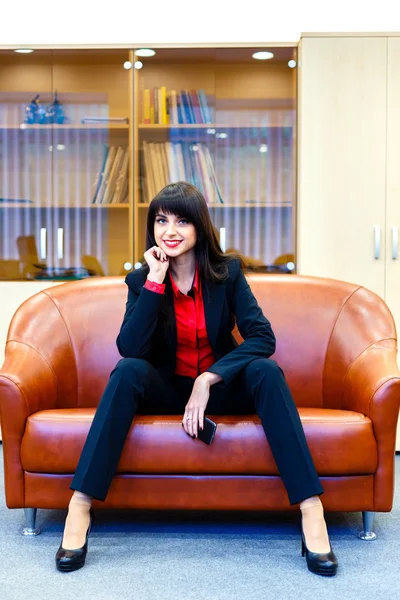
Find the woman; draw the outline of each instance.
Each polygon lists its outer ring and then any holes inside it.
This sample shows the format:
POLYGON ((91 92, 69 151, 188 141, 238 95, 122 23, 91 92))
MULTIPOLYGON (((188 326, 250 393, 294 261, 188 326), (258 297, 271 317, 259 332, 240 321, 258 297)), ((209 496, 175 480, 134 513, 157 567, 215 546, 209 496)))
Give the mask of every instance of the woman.
POLYGON ((70 572, 84 565, 91 522, 91 498, 104 501, 117 466, 134 414, 183 414, 182 425, 187 435, 196 438, 204 423, 205 409, 210 414, 258 413, 291 504, 300 504, 302 519, 302 549, 306 554, 308 568, 317 574, 335 575, 338 561, 331 549, 319 495, 323 493, 305 438, 300 419, 282 371, 275 361, 268 358, 275 352, 275 338, 269 322, 263 314, 245 279, 240 258, 222 252, 213 228, 205 199, 195 187, 185 182, 167 185, 153 200, 148 210, 146 266, 127 275, 128 297, 124 318, 116 345, 122 357, 113 371, 98 407, 70 488, 74 491, 70 503, 62 542, 56 556, 57 569, 70 572), (234 324, 233 314, 244 342, 238 346, 234 342, 231 334, 234 324))

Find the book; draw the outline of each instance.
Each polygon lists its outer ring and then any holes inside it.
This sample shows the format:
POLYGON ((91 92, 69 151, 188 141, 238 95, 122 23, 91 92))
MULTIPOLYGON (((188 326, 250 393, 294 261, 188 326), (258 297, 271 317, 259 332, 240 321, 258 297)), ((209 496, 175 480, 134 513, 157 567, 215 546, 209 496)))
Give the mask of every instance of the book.
POLYGON ((190 107, 188 98, 186 93, 183 89, 181 92, 181 96, 183 113, 184 121, 182 121, 186 124, 190 124, 193 123, 191 110, 190 107))
POLYGON ((124 157, 125 152, 123 146, 118 146, 116 151, 114 160, 112 166, 111 164, 110 172, 102 201, 103 204, 107 204, 111 203, 115 190, 116 181, 121 168, 124 157))
POLYGON ((169 125, 171 121, 171 117, 170 113, 171 109, 170 102, 171 102, 169 93, 167 93, 166 96, 166 124, 169 125))
POLYGON ((221 203, 223 203, 223 199, 219 184, 217 180, 213 162, 210 151, 208 146, 204 144, 203 149, 207 165, 208 165, 208 170, 211 175, 213 183, 217 195, 217 199, 221 203))
POLYGON ((181 97, 178 93, 176 96, 177 102, 177 107, 178 119, 177 123, 180 124, 184 124, 185 122, 184 114, 184 110, 181 97))
POLYGON ((143 156, 143 178, 145 183, 144 190, 143 201, 149 203, 154 196, 155 195, 154 190, 155 187, 154 182, 154 175, 153 170, 151 167, 151 159, 150 152, 148 147, 148 143, 144 141, 142 150, 143 156))
POLYGON ((205 90, 199 90, 198 94, 200 105, 204 115, 204 123, 212 123, 212 119, 210 110, 208 104, 206 95, 204 91, 205 90))
POLYGON ((191 95, 189 91, 185 91, 188 104, 190 113, 190 117, 191 121, 192 124, 196 123, 196 119, 195 114, 193 108, 192 99, 191 95))
POLYGON ((115 146, 110 146, 106 161, 101 183, 100 187, 96 196, 93 203, 97 204, 101 204, 106 190, 111 169, 113 163, 116 155, 117 149, 115 146))
POLYGON ((178 100, 176 90, 171 90, 169 94, 170 102, 170 123, 173 124, 178 124, 179 122, 178 107, 178 100))
POLYGON ((195 119, 196 123, 205 123, 202 113, 200 109, 200 103, 198 95, 195 89, 190 90, 190 96, 192 103, 194 114, 195 119))
POLYGON ((160 108, 161 116, 160 123, 166 125, 167 123, 167 118, 166 101, 167 97, 166 92, 166 88, 167 87, 163 86, 160 89, 160 96, 159 94, 160 100, 160 108))
POLYGON ((112 198, 111 203, 114 204, 118 204, 122 203, 123 199, 123 188, 124 190, 126 180, 128 180, 129 168, 129 148, 124 148, 122 162, 119 171, 118 175, 115 182, 115 187, 112 198))
POLYGON ((143 122, 145 124, 149 124, 151 123, 150 118, 150 89, 145 89, 144 92, 144 102, 143 111, 144 109, 143 122))
POLYGON ((154 98, 154 88, 151 88, 150 91, 150 124, 154 124, 155 122, 155 117, 154 98))
POLYGON ((154 122, 155 124, 159 124, 160 122, 159 109, 159 88, 155 86, 154 91, 154 122))
POLYGON ((97 174, 94 184, 92 203, 96 203, 96 199, 98 195, 102 182, 102 180, 104 176, 104 172, 108 155, 109 149, 108 145, 105 144, 104 147, 103 158, 101 166, 99 171, 97 174))

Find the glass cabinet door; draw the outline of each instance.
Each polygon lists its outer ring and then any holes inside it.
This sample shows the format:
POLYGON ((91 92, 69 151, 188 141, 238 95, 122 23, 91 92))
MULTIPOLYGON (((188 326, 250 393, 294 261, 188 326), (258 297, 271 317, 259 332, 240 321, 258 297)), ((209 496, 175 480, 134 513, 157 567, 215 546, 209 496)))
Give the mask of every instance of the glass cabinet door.
POLYGON ((130 165, 131 97, 130 90, 131 74, 123 67, 131 52, 118 50, 59 50, 55 51, 37 51, 28 55, 20 55, 10 51, 0 51, 0 174, 0 279, 78 279, 90 276, 125 274, 132 266, 131 220, 132 196, 130 189, 130 165))
POLYGON ((52 170, 52 132, 51 127, 35 124, 46 120, 46 106, 50 103, 52 86, 52 56, 50 51, 37 51, 36 56, 15 53, 11 51, 0 51, 0 279, 9 280, 34 279, 52 265, 48 263, 49 234, 51 227, 51 215, 46 215, 46 205, 51 206, 53 201, 52 170))
POLYGON ((53 87, 63 105, 65 119, 62 125, 54 124, 53 164, 54 204, 56 208, 54 227, 58 234, 54 262, 61 272, 68 269, 81 271, 86 276, 101 275, 123 275, 132 267, 131 236, 130 226, 132 205, 129 184, 130 131, 132 126, 130 85, 132 74, 123 66, 130 57, 129 50, 58 50, 53 53, 53 87))
POLYGON ((295 267, 293 209, 295 202, 295 181, 296 71, 287 64, 293 57, 293 48, 272 48, 273 57, 267 61, 252 58, 257 49, 248 48, 216 49, 215 169, 223 203, 214 208, 210 207, 216 227, 221 233, 221 238, 226 250, 237 250, 243 255, 248 269, 263 272, 293 272, 295 267))
POLYGON ((156 49, 155 55, 142 58, 134 74, 138 139, 135 155, 137 177, 135 189, 135 260, 143 263, 147 209, 150 201, 165 184, 179 180, 189 181, 201 190, 209 206, 210 213, 224 250, 234 250, 241 253, 249 270, 291 273, 295 270, 293 209, 295 204, 295 183, 296 72, 287 64, 293 57, 293 48, 274 48, 275 57, 269 61, 260 61, 252 58, 257 49, 246 48, 206 49, 156 49))

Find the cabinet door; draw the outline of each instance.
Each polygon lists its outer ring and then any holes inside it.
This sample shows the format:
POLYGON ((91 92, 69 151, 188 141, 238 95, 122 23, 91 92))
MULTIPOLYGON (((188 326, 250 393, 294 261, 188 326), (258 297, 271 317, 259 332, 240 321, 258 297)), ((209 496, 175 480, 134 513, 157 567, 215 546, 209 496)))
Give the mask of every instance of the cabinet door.
POLYGON ((128 50, 111 50, 71 50, 37 51, 28 56, 0 50, 0 279, 36 279, 53 280, 82 278, 91 275, 123 275, 132 267, 132 196, 130 185, 131 96, 129 85, 132 76, 123 64, 131 56, 128 50))
POLYGON ((58 50, 53 52, 53 88, 62 104, 65 117, 62 124, 56 123, 53 128, 53 196, 54 265, 62 273, 77 273, 81 276, 94 275, 121 275, 131 268, 131 251, 130 242, 132 225, 131 196, 129 189, 129 169, 131 114, 129 86, 131 74, 124 66, 130 55, 128 50, 58 50))
POLYGON ((222 238, 226 250, 236 250, 242 254, 249 269, 262 271, 291 272, 295 269, 294 245, 295 171, 296 125, 296 69, 290 68, 289 63, 295 56, 295 48, 271 48, 274 56, 269 60, 255 60, 252 56, 255 50, 250 48, 216 49, 215 148, 215 168, 222 202, 210 210, 216 228, 223 233, 222 238))
POLYGON ((385 255, 386 106, 387 62, 387 40, 383 37, 303 37, 300 46, 299 85, 298 252, 298 272, 302 274, 330 277, 361 284, 384 297, 385 255))
MULTIPOLYGON (((388 38, 388 104, 387 127, 387 212, 386 229, 387 233, 386 254, 386 266, 385 299, 394 317, 398 334, 400 330, 400 262, 398 236, 400 228, 400 178, 398 142, 400 135, 400 115, 399 111, 400 101, 400 37, 388 38)), ((396 450, 400 452, 400 419, 399 419, 396 450)))
POLYGON ((40 51, 33 55, 26 56, 8 51, 0 51, 0 280, 34 279, 45 268, 49 267, 48 250, 51 225, 51 210, 47 212, 46 207, 52 205, 53 192, 52 183, 52 127, 44 123, 46 109, 51 99, 52 65, 52 56, 50 51, 40 51))
POLYGON ((386 282, 385 299, 394 316, 398 332, 400 332, 400 262, 398 236, 400 228, 400 177, 399 154, 400 124, 400 37, 388 38, 388 109, 387 132, 387 238, 386 251, 387 255, 386 268, 386 282))
POLYGON ((195 185, 203 193, 223 249, 240 251, 249 269, 292 272, 294 268, 295 149, 296 145, 296 72, 288 63, 294 56, 294 48, 273 48, 273 60, 261 61, 252 58, 256 48, 242 48, 158 49, 155 56, 144 60, 144 65, 135 76, 137 105, 138 139, 135 162, 138 175, 135 193, 135 260, 143 260, 144 240, 148 205, 157 192, 168 183, 183 179, 195 185))

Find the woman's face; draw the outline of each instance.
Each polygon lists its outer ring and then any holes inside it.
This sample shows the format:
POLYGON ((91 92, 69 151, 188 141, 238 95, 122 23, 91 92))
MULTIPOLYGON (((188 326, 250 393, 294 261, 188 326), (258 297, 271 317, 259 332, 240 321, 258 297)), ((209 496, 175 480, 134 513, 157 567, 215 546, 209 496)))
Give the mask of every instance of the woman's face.
POLYGON ((195 226, 186 219, 177 215, 167 214, 159 212, 156 216, 154 226, 154 234, 156 245, 162 249, 168 257, 175 258, 193 250, 196 243, 197 237, 195 226))

